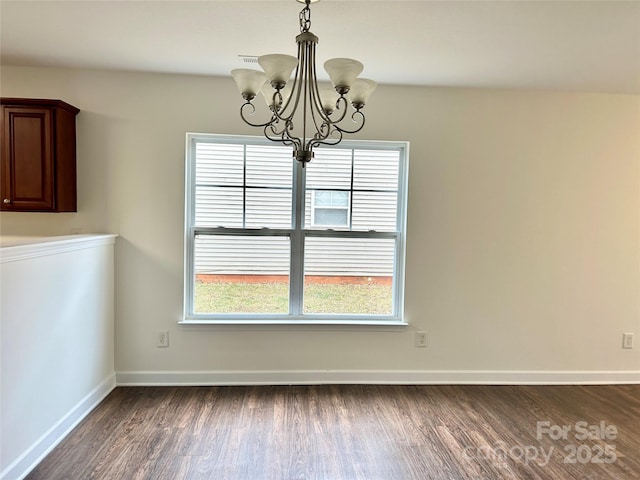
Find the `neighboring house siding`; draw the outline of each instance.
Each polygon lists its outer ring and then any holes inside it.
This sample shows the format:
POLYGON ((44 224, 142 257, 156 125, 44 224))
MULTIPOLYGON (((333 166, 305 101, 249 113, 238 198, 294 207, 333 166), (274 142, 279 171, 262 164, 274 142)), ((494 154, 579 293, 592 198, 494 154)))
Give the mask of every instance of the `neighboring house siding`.
MULTIPOLYGON (((223 275, 289 275, 289 246, 287 237, 235 237, 227 239, 223 237, 206 237, 196 239, 196 249, 195 268, 196 274, 223 275), (271 253, 268 257, 264 257, 264 251, 267 247, 271 253), (239 255, 239 250, 245 253, 239 255)), ((342 239, 326 238, 309 238, 305 248, 305 274, 310 275, 368 276, 389 276, 393 274, 394 251, 393 240, 384 239, 356 239, 346 242, 342 239)))
MULTIPOLYGON (((291 228, 292 193, 291 186, 292 171, 290 150, 284 158, 282 147, 246 146, 246 164, 241 164, 245 153, 242 145, 197 144, 195 225, 207 227, 248 228, 291 228), (216 160, 218 167, 214 168, 206 162, 208 157, 216 160)), ((350 149, 325 151, 318 149, 313 163, 307 167, 307 183, 305 215, 305 226, 312 228, 313 190, 350 192, 348 225, 338 226, 317 225, 322 229, 331 228, 364 231, 396 231, 398 169, 389 158, 398 158, 398 152, 357 150, 353 154, 350 149), (352 161, 356 171, 366 172, 366 181, 354 174, 353 185, 350 180, 352 161)), ((289 275, 289 241, 287 237, 234 237, 201 235, 196 239, 195 256, 195 273, 211 275, 289 275), (270 251, 268 258, 264 257, 264 251, 270 251)), ((305 247, 305 275, 364 276, 393 276, 395 246, 392 239, 355 239, 308 237, 305 247)))
POLYGON ((223 226, 229 228, 261 228, 267 226, 274 228, 291 228, 291 190, 247 189, 245 201, 241 188, 220 188, 196 186, 196 221, 197 225, 207 227, 216 227, 223 226), (246 202, 246 225, 242 224, 243 201, 246 202))
POLYGON ((348 242, 340 239, 328 238, 308 238, 305 248, 305 274, 311 275, 362 276, 393 276, 394 252, 393 240, 385 239, 353 239, 348 242))
MULTIPOLYGON (((351 214, 352 230, 363 230, 394 231, 396 226, 396 211, 397 193, 393 192, 356 192, 353 193, 353 198, 351 204, 351 214)), ((311 191, 307 190, 306 194, 305 225, 313 227, 311 215, 312 197, 311 191)))
POLYGON ((203 236, 196 239, 196 247, 195 270, 196 274, 209 274, 226 275, 233 274, 244 275, 251 274, 274 275, 289 275, 289 243, 287 237, 235 237, 203 236), (263 255, 266 249, 272 253, 268 256, 263 255), (237 252, 243 251, 242 256, 237 252))

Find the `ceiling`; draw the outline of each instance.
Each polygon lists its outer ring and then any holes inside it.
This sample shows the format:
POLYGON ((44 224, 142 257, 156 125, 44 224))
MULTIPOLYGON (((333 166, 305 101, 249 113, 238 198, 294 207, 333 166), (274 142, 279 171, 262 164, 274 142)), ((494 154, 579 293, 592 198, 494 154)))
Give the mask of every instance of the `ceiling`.
MULTIPOLYGON (((385 84, 474 87, 529 88, 640 94, 640 1, 412 1, 390 0, 323 0, 312 5, 311 31, 320 37, 317 53, 319 62, 334 57, 354 57, 365 64, 364 76, 385 84)), ((295 54, 295 36, 299 33, 298 14, 303 6, 293 0, 123 1, 56 1, 0 0, 0 52, 3 65, 58 66, 227 76, 230 69, 245 67, 237 56, 276 53, 295 54)))

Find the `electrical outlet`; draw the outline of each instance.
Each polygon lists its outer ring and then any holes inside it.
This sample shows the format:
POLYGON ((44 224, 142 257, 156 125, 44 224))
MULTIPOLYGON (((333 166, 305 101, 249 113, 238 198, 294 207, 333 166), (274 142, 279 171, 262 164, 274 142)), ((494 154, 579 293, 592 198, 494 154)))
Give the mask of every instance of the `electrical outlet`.
POLYGON ((633 347, 633 334, 631 333, 624 333, 623 335, 622 348, 627 349, 632 349, 633 347))
POLYGON ((426 348, 427 346, 427 333, 423 331, 419 331, 415 333, 415 347, 420 348, 426 348))
POLYGON ((158 331, 157 342, 157 347, 166 348, 164 347, 169 347, 169 332, 167 331, 160 331, 159 333, 158 331))

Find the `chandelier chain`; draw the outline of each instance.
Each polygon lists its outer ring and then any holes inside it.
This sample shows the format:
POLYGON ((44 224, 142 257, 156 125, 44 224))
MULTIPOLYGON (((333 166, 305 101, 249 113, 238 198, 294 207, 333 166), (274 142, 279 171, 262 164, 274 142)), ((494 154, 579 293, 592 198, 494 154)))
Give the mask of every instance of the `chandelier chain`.
POLYGON ((309 2, 307 0, 305 8, 301 11, 299 15, 300 23, 300 30, 302 34, 309 31, 311 23, 311 11, 309 6, 309 2))

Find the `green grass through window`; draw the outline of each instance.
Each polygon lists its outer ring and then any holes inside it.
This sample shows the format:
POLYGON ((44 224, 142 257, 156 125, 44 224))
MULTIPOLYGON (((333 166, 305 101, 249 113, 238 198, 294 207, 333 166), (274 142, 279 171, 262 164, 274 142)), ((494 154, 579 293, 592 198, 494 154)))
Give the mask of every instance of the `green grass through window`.
MULTIPOLYGON (((195 282, 195 312, 200 313, 273 313, 284 314, 288 313, 288 283, 215 283, 195 282)), ((359 314, 390 315, 392 311, 392 285, 366 284, 310 284, 305 286, 304 305, 304 313, 324 314, 359 314)))

